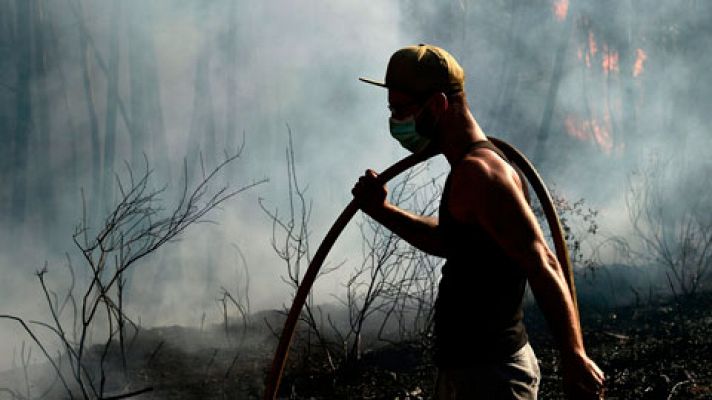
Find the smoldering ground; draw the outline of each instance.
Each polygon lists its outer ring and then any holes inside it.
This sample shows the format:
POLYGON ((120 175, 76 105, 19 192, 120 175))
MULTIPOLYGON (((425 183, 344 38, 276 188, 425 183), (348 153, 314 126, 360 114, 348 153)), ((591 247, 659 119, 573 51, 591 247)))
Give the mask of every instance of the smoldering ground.
MULTIPOLYGON (((604 245, 612 237, 634 237, 625 200, 636 170, 648 168, 651 154, 666 161, 663 192, 667 226, 674 226, 675 216, 698 204, 708 186, 710 135, 706 120, 712 81, 706 73, 712 63, 704 48, 710 36, 708 4, 678 0, 651 6, 645 2, 539 0, 528 3, 457 1, 427 4, 402 0, 364 7, 360 2, 305 1, 298 4, 271 4, 255 1, 220 1, 207 4, 177 1, 56 1, 2 2, 0 76, 0 128, 3 132, 0 179, 2 302, 0 311, 44 321, 46 313, 34 272, 49 262, 48 278, 57 294, 69 287, 64 255, 67 251, 77 272, 85 269, 70 237, 81 216, 80 188, 97 215, 110 207, 106 196, 115 172, 126 180, 125 160, 140 172, 144 153, 154 171, 152 183, 158 188, 166 184, 165 207, 176 201, 185 159, 193 180, 200 175, 200 157, 209 168, 245 140, 244 153, 217 182, 240 186, 267 176, 269 182, 244 193, 209 215, 219 225, 199 225, 134 268, 125 308, 145 326, 219 324, 221 288, 245 292, 245 263, 249 270, 251 311, 278 308, 291 299, 283 280, 284 265, 271 248, 272 222, 257 202, 284 215, 288 212, 287 131, 292 132, 295 167, 312 209, 309 230, 314 246, 349 199, 352 182, 367 168, 381 169, 406 154, 388 136, 385 92, 358 83, 357 76, 382 77, 391 51, 402 46, 425 41, 451 50, 467 70, 467 88, 473 112, 487 133, 510 141, 535 160, 545 178, 563 196, 597 209, 598 232, 583 245, 587 256, 603 264, 632 262, 620 259, 619 247, 604 245)), ((334 250, 332 264, 346 263, 317 284, 315 302, 330 302, 361 257, 359 230, 351 229, 334 250)), ((648 259, 625 277, 626 284, 667 292, 665 277, 648 259)), ((27 337, 8 322, 2 322, 0 354, 13 354, 27 337)), ((609 283, 601 280, 590 283, 592 297, 608 299, 609 283)), ((447 166, 440 158, 432 165, 429 176, 440 176, 447 166)), ((0 357, 0 369, 10 368, 12 357, 0 357)), ((641 252, 644 244, 629 240, 641 252)))

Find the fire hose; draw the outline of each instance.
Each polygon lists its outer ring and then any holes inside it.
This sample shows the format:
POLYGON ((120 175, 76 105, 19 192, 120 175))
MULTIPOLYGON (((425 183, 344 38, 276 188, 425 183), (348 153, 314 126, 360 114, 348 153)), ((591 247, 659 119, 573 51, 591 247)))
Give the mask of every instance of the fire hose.
MULTIPOLYGON (((327 233, 319 247, 306 271, 298 288, 291 307, 286 319, 266 383, 264 395, 264 400, 275 400, 286 363, 288 353, 298 320, 311 288, 328 253, 338 237, 350 220, 359 209, 356 201, 352 200, 342 212, 327 233)), ((557 259, 562 268, 572 299, 576 313, 578 318, 578 307, 573 273, 573 269, 560 222, 550 194, 538 172, 524 155, 511 145, 499 139, 492 137, 487 138, 504 153, 506 157, 520 169, 537 195, 551 232, 557 259)), ((397 162, 378 175, 377 183, 384 184, 406 170, 426 160, 435 155, 429 148, 421 152, 412 154, 397 162)))

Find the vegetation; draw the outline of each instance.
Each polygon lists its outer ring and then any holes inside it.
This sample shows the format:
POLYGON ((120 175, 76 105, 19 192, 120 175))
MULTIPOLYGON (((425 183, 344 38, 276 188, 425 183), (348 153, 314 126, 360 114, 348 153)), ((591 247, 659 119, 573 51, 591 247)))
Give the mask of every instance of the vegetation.
MULTIPOLYGON (((20 339, 2 337, 1 343, 18 342, 13 354, 0 354, 0 360, 13 360, 11 371, 0 372, 0 399, 79 398, 258 398, 286 310, 255 311, 256 275, 254 249, 272 255, 283 271, 279 301, 289 302, 309 262, 318 236, 314 216, 327 200, 309 197, 325 188, 314 170, 348 190, 334 164, 357 164, 366 152, 374 151, 374 125, 362 125, 371 103, 345 83, 373 65, 363 63, 393 37, 423 39, 451 50, 468 70, 469 100, 486 133, 509 140, 531 157, 547 181, 561 188, 555 197, 576 269, 587 348, 609 376, 609 397, 652 399, 712 397, 712 372, 708 363, 712 275, 712 186, 709 161, 710 56, 712 2, 675 0, 671 2, 531 0, 417 2, 398 0, 378 12, 377 26, 364 28, 360 20, 344 22, 357 3, 308 1, 299 5, 231 0, 152 2, 136 0, 0 0, 0 269, 0 335, 20 331, 20 339), (284 155, 287 169, 270 193, 244 208, 271 224, 271 237, 265 239, 242 225, 229 231, 252 236, 248 247, 232 245, 238 281, 230 285, 213 274, 223 254, 208 245, 232 243, 227 233, 208 232, 198 262, 205 288, 196 292, 219 310, 217 318, 203 308, 199 327, 144 327, 131 290, 135 270, 183 270, 156 254, 232 197, 261 182, 233 187, 236 177, 273 173, 284 155), (56 260, 68 252, 62 268, 40 267, 33 290, 16 283, 16 276, 31 276, 38 259, 56 260), (232 161, 241 154, 237 131, 252 132, 247 167, 238 171, 232 161), (282 119, 293 120, 303 133, 282 152, 282 119), (21 291, 24 303, 41 303, 43 315, 24 314, 28 304, 14 304, 7 293, 21 291)), ((422 254, 372 220, 363 217, 356 236, 361 252, 327 265, 321 275, 343 273, 342 287, 329 298, 311 296, 302 316, 281 392, 287 398, 430 398, 435 375, 430 357, 432 310, 437 293, 440 260, 422 254)), ((409 171, 390 187, 391 202, 423 214, 437 213, 441 172, 430 163, 409 171)), ((560 398, 558 355, 537 308, 527 308, 527 326, 543 370, 541 398, 560 398)))

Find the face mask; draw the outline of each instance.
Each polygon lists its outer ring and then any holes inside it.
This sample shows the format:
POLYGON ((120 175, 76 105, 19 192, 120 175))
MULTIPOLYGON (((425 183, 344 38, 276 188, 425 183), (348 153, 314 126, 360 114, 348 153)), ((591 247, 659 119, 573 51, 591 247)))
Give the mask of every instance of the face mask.
POLYGON ((417 132, 414 116, 410 116, 401 120, 391 118, 389 119, 390 133, 404 148, 414 153, 421 151, 430 143, 430 139, 417 132))
POLYGON ((416 153, 424 149, 431 142, 430 135, 427 135, 428 131, 424 131, 416 127, 416 119, 420 117, 423 112, 427 107, 429 103, 428 102, 415 114, 400 120, 391 117, 389 120, 390 130, 391 135, 405 148, 411 152, 416 153))

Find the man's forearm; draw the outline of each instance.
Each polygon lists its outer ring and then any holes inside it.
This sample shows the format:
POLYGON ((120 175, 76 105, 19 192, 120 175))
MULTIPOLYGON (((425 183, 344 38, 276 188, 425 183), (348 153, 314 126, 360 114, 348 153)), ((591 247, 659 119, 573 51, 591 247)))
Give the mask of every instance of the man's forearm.
POLYGON ((438 223, 437 218, 425 216, 416 215, 395 206, 387 202, 384 207, 375 211, 369 212, 370 216, 415 247, 429 254, 443 257, 445 252, 444 247, 438 229, 438 223))
POLYGON ((531 269, 528 278, 533 293, 549 324, 553 334, 559 345, 563 358, 579 356, 585 353, 579 319, 568 287, 558 262, 552 252, 548 249, 543 251, 540 262, 544 265, 531 269))

